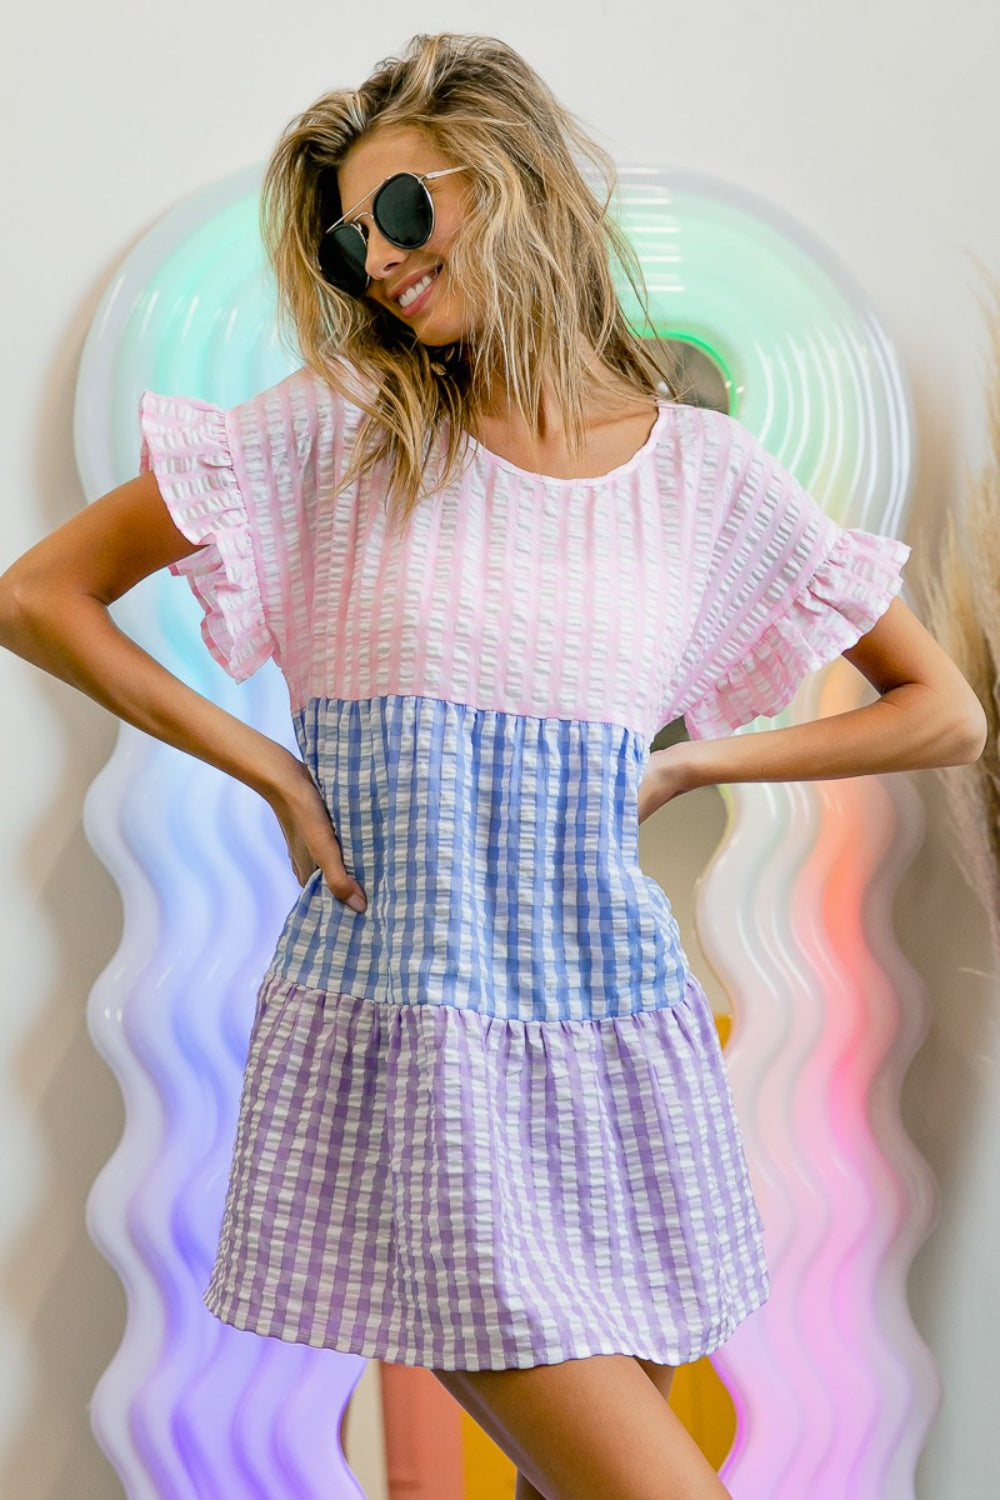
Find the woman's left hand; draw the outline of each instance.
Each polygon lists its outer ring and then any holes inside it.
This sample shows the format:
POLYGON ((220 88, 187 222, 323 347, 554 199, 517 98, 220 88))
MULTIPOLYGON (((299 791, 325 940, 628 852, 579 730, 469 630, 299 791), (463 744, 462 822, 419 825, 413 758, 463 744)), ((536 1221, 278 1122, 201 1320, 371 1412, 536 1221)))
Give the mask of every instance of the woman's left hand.
POLYGON ((691 783, 684 770, 683 755, 685 747, 682 742, 651 753, 638 792, 638 819, 639 825, 660 807, 682 793, 690 789, 691 783))

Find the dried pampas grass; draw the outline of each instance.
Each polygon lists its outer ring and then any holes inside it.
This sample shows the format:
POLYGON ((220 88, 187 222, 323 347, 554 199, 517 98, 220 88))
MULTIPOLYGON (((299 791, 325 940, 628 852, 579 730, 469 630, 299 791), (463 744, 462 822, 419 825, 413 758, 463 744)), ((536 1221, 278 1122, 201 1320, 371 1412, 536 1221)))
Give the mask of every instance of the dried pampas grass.
POLYGON ((984 308, 989 338, 986 379, 988 438, 986 462, 971 482, 958 524, 953 513, 948 514, 944 542, 936 574, 925 563, 917 573, 927 603, 928 627, 966 677, 982 703, 989 721, 989 738, 981 758, 971 765, 937 769, 953 819, 955 852, 962 873, 987 910, 995 956, 1000 963, 1000 762, 997 743, 1000 730, 1000 284, 991 282, 992 296, 984 308))

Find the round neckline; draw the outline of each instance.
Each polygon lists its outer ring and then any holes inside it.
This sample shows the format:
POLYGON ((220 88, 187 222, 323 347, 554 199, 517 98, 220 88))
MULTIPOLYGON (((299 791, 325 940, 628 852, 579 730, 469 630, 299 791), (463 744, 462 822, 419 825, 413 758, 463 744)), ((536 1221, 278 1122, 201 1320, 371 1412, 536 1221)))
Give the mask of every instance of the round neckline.
POLYGON ((657 447, 668 410, 675 404, 666 397, 657 397, 657 416, 645 441, 627 460, 609 471, 596 476, 570 477, 554 476, 524 469, 494 452, 469 433, 465 435, 476 456, 481 456, 493 464, 521 478, 562 487, 601 484, 630 472, 650 453, 657 447))

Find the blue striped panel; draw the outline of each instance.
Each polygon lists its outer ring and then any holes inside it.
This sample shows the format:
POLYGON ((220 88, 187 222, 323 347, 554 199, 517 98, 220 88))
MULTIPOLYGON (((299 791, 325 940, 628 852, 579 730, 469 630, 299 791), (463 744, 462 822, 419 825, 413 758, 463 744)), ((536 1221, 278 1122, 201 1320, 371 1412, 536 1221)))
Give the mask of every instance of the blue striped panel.
POLYGON ((668 899, 638 863, 637 790, 648 761, 647 741, 639 732, 618 724, 504 713, 416 694, 361 699, 315 698, 293 716, 300 749, 322 793, 342 846, 345 865, 367 893, 368 911, 356 914, 331 892, 318 869, 307 881, 283 929, 268 973, 314 989, 399 1004, 446 1004, 514 1020, 561 1020, 616 1016, 681 1004, 690 971, 668 899))

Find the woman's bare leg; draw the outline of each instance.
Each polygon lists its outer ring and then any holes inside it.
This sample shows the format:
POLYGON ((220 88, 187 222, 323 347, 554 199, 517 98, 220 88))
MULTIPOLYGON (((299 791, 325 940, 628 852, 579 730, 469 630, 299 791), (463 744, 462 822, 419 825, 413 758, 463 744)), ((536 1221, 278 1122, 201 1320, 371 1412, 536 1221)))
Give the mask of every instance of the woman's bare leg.
POLYGON ((658 1363, 644 1358, 636 1357, 637 1362, 656 1387, 665 1400, 669 1398, 676 1367, 658 1363))
POLYGON ((522 1473, 518 1471, 516 1483, 514 1500, 545 1500, 544 1496, 528 1481, 522 1473))
MULTIPOLYGON (((674 1367, 635 1356, 637 1362, 652 1381, 664 1399, 668 1399, 675 1371, 674 1367)), ((514 1500, 545 1500, 545 1498, 523 1474, 518 1471, 514 1500)))
MULTIPOLYGON (((655 1379, 630 1355, 602 1355, 522 1369, 471 1371, 433 1370, 434 1374, 517 1466, 522 1481, 544 1500, 732 1500, 713 1468, 664 1399, 655 1379)), ((518 1500, 533 1500, 532 1490, 518 1488, 518 1500)))

